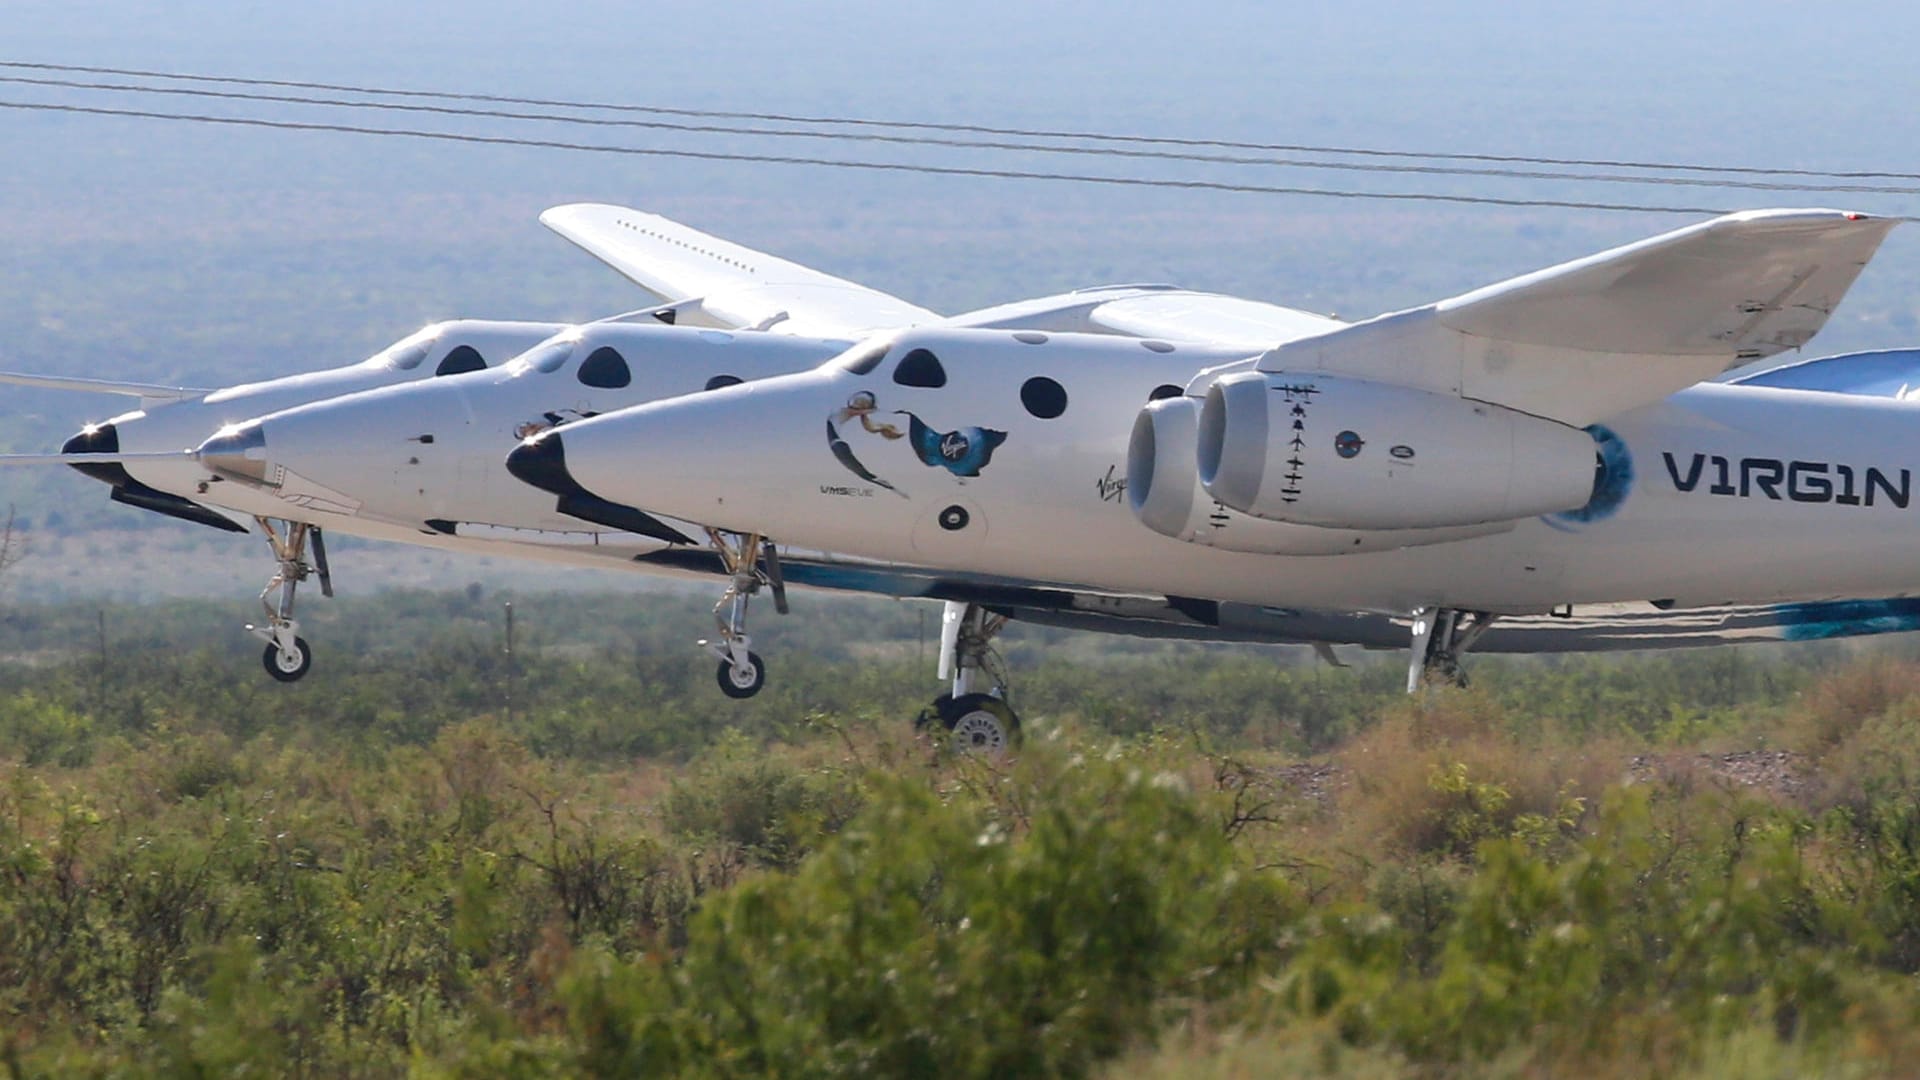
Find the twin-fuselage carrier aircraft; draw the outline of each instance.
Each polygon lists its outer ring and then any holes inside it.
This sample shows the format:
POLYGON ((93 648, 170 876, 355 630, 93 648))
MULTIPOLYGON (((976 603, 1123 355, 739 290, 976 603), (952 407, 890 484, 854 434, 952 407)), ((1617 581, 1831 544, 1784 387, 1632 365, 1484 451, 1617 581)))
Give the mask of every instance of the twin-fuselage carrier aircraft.
POLYGON ((113 485, 115 500, 223 529, 263 532, 278 562, 258 627, 268 672, 291 682, 312 663, 293 612, 296 585, 315 573, 330 592, 323 531, 727 581, 710 650, 724 692, 749 697, 767 677, 747 629, 748 599, 767 589, 784 612, 787 584, 947 601, 939 673, 951 686, 923 715, 971 748, 1003 747, 1019 730, 990 642, 1008 618, 1150 636, 1390 648, 1412 644, 1409 688, 1430 672, 1455 677, 1462 652, 1635 648, 1838 636, 1920 628, 1920 551, 1910 543, 1912 385, 1920 386, 1920 351, 1807 360, 1722 384, 1702 380, 1805 344, 1821 328, 1893 223, 1835 210, 1771 210, 1733 214, 1426 306, 1353 324, 1265 303, 1162 286, 1112 286, 948 316, 633 209, 583 204, 547 211, 542 221, 652 293, 653 306, 583 326, 463 321, 432 326, 356 366, 212 392, 24 374, 0 380, 139 396, 141 408, 84 429, 60 453, 7 460, 71 464, 113 485))

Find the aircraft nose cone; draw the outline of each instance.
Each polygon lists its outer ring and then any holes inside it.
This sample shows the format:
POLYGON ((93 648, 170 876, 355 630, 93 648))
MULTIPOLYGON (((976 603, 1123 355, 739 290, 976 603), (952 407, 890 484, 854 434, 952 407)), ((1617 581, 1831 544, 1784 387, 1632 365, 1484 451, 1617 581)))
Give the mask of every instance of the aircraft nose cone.
POLYGON ((563 440, 558 433, 547 433, 541 437, 525 442, 510 452, 506 459, 506 467, 512 475, 523 482, 557 495, 564 496, 585 494, 585 490, 567 470, 563 440))
POLYGON ((201 443, 196 452, 201 463, 209 469, 239 480, 265 485, 269 485, 265 434, 263 425, 257 421, 250 421, 243 424, 227 426, 201 443))
MULTIPOLYGON (((117 428, 110 422, 86 427, 68 439, 62 446, 62 454, 111 454, 119 452, 120 444, 117 428)), ((131 482, 131 478, 122 465, 116 462, 104 462, 99 464, 75 464, 71 466, 83 474, 118 487, 131 482)))

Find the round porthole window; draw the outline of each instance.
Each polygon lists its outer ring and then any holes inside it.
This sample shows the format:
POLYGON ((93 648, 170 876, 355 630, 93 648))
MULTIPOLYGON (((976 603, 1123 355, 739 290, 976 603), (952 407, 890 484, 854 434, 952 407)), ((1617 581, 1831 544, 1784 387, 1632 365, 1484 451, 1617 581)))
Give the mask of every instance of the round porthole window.
POLYGON ((1063 414, 1067 406, 1067 395, 1065 389, 1054 379, 1044 376, 1036 376, 1027 380, 1021 387, 1020 396, 1023 405, 1030 414, 1041 419, 1053 419, 1063 414))

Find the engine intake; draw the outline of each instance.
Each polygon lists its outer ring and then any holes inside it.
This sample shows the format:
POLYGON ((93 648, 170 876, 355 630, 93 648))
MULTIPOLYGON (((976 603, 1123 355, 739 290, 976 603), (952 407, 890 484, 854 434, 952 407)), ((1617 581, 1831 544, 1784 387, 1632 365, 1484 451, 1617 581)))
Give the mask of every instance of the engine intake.
POLYGON ((1348 554, 1436 544, 1506 531, 1514 526, 1508 521, 1442 528, 1422 528, 1366 531, 1328 528, 1260 519, 1226 507, 1201 488, 1196 458, 1202 403, 1188 396, 1152 401, 1137 417, 1129 442, 1127 495, 1131 509, 1141 522, 1158 533, 1183 541, 1237 552, 1302 556, 1348 554))
POLYGON ((1209 388, 1198 422, 1197 473, 1205 492, 1226 506, 1263 519, 1338 529, 1414 529, 1500 522, 1578 509, 1591 495, 1596 458, 1594 442, 1586 431, 1500 406, 1398 386, 1316 374, 1242 372, 1222 377, 1209 388))

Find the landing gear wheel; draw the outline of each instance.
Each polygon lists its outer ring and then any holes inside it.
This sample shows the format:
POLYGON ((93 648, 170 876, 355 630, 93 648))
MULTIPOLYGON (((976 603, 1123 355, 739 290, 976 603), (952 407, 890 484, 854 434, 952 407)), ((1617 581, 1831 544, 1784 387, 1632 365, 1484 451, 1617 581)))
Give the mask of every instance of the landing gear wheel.
POLYGON ((751 698, 761 690, 765 682, 765 665, 757 653, 749 652, 745 667, 737 667, 731 661, 721 660, 716 675, 719 689, 730 698, 739 699, 751 698))
POLYGON ((1001 699, 985 693, 974 693, 955 699, 945 696, 944 705, 938 702, 942 724, 950 734, 950 744, 955 752, 970 754, 998 754, 1008 752, 1019 741, 1019 722, 1013 710, 1001 699))
POLYGON ((295 637, 292 654, 283 654, 279 646, 269 643, 262 654, 263 666, 274 679, 286 683, 296 682, 306 675, 312 665, 312 652, 304 638, 295 637))
POLYGON ((923 708, 913 721, 914 731, 918 733, 935 729, 946 730, 949 725, 947 717, 952 708, 953 700, 951 693, 943 693, 931 703, 923 708))

